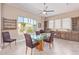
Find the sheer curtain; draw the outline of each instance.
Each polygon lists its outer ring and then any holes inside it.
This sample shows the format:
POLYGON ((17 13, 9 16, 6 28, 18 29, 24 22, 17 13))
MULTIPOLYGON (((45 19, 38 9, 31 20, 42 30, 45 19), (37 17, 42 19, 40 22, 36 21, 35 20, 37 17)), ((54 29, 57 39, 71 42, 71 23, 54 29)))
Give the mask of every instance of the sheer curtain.
POLYGON ((61 19, 56 19, 55 22, 55 29, 61 29, 61 19))
POLYGON ((72 29, 72 25, 71 18, 64 18, 66 19, 62 19, 62 28, 64 29, 71 30, 72 29))
POLYGON ((71 18, 65 18, 61 19, 49 20, 49 24, 48 25, 50 26, 47 26, 51 29, 60 30, 72 30, 72 22, 71 18))
POLYGON ((55 28, 54 27, 54 20, 50 20, 48 24, 48 27, 51 29, 55 28))

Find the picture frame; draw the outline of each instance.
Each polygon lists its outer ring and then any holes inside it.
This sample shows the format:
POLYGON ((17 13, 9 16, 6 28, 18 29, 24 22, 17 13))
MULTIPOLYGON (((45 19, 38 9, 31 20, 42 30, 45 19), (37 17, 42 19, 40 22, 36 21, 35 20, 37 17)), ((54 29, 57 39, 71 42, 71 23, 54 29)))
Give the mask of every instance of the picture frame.
POLYGON ((41 28, 41 23, 38 23, 38 28, 41 28))

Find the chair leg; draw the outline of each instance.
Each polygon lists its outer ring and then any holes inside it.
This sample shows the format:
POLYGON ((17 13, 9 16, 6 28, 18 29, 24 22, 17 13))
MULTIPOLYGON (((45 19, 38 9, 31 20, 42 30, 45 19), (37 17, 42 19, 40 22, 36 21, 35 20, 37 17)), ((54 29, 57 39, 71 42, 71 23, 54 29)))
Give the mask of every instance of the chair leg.
POLYGON ((27 45, 26 47, 26 55, 27 53, 27 45))
POLYGON ((32 47, 31 49, 31 56, 32 54, 32 47))
POLYGON ((11 43, 9 43, 10 49, 11 47, 11 43))
POLYGON ((16 45, 16 40, 15 42, 15 47, 16 45))
POLYGON ((51 43, 52 45, 53 48, 53 43, 51 43))
POLYGON ((49 48, 51 48, 51 43, 49 43, 49 48))
POLYGON ((6 47, 5 46, 5 43, 3 41, 3 47, 2 48, 6 47))

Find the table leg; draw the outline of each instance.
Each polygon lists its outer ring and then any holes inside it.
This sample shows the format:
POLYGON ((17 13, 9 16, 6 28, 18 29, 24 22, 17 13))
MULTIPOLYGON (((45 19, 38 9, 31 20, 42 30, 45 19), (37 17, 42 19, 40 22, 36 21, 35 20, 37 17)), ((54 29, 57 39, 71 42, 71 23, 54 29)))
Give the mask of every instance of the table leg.
POLYGON ((43 49, 44 45, 44 43, 42 39, 40 42, 39 40, 39 45, 35 48, 38 49, 40 51, 41 51, 45 50, 43 49))

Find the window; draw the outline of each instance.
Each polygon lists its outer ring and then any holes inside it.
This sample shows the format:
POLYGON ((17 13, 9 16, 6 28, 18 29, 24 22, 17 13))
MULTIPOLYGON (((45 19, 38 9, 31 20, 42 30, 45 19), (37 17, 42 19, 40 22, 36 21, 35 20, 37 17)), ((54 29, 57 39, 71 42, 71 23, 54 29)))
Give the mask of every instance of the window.
POLYGON ((28 23, 31 23, 31 19, 29 17, 28 20, 29 18, 28 23))
POLYGON ((34 20, 33 24, 36 25, 37 24, 35 20, 34 20))
POLYGON ((64 18, 66 19, 62 19, 62 28, 65 29, 71 29, 71 19, 69 18, 64 18))
POLYGON ((60 29, 61 27, 61 19, 57 19, 56 21, 55 19, 55 29, 60 29))
POLYGON ((49 28, 52 28, 50 29, 54 28, 54 20, 50 20, 49 23, 49 28))
POLYGON ((30 24, 34 25, 33 24, 33 21, 35 20, 31 19, 30 20, 30 24))
POLYGON ((28 23, 34 25, 38 24, 37 23, 36 20, 35 20, 28 18, 20 16, 20 18, 19 16, 17 22, 23 22, 28 23))
POLYGON ((27 23, 28 23, 29 18, 28 20, 28 18, 24 18, 24 22, 27 23))
POLYGON ((19 39, 24 39, 23 37, 24 35, 22 34, 27 32, 28 33, 32 33, 36 31, 37 27, 36 24, 37 26, 37 21, 33 19, 21 16, 19 18, 18 16, 17 23, 17 28, 18 26, 17 30, 19 35, 19 39))
POLYGON ((24 17, 18 17, 17 23, 18 22, 24 22, 24 17))
POLYGON ((53 29, 57 29, 60 30, 58 29, 63 30, 71 30, 72 29, 72 25, 71 18, 66 18, 62 19, 50 20, 48 26, 49 24, 49 28, 53 29))
POLYGON ((19 23, 23 23, 21 22, 28 24, 32 26, 36 26, 37 25, 37 21, 33 19, 28 18, 21 16, 19 17, 18 18, 17 22, 19 23))

